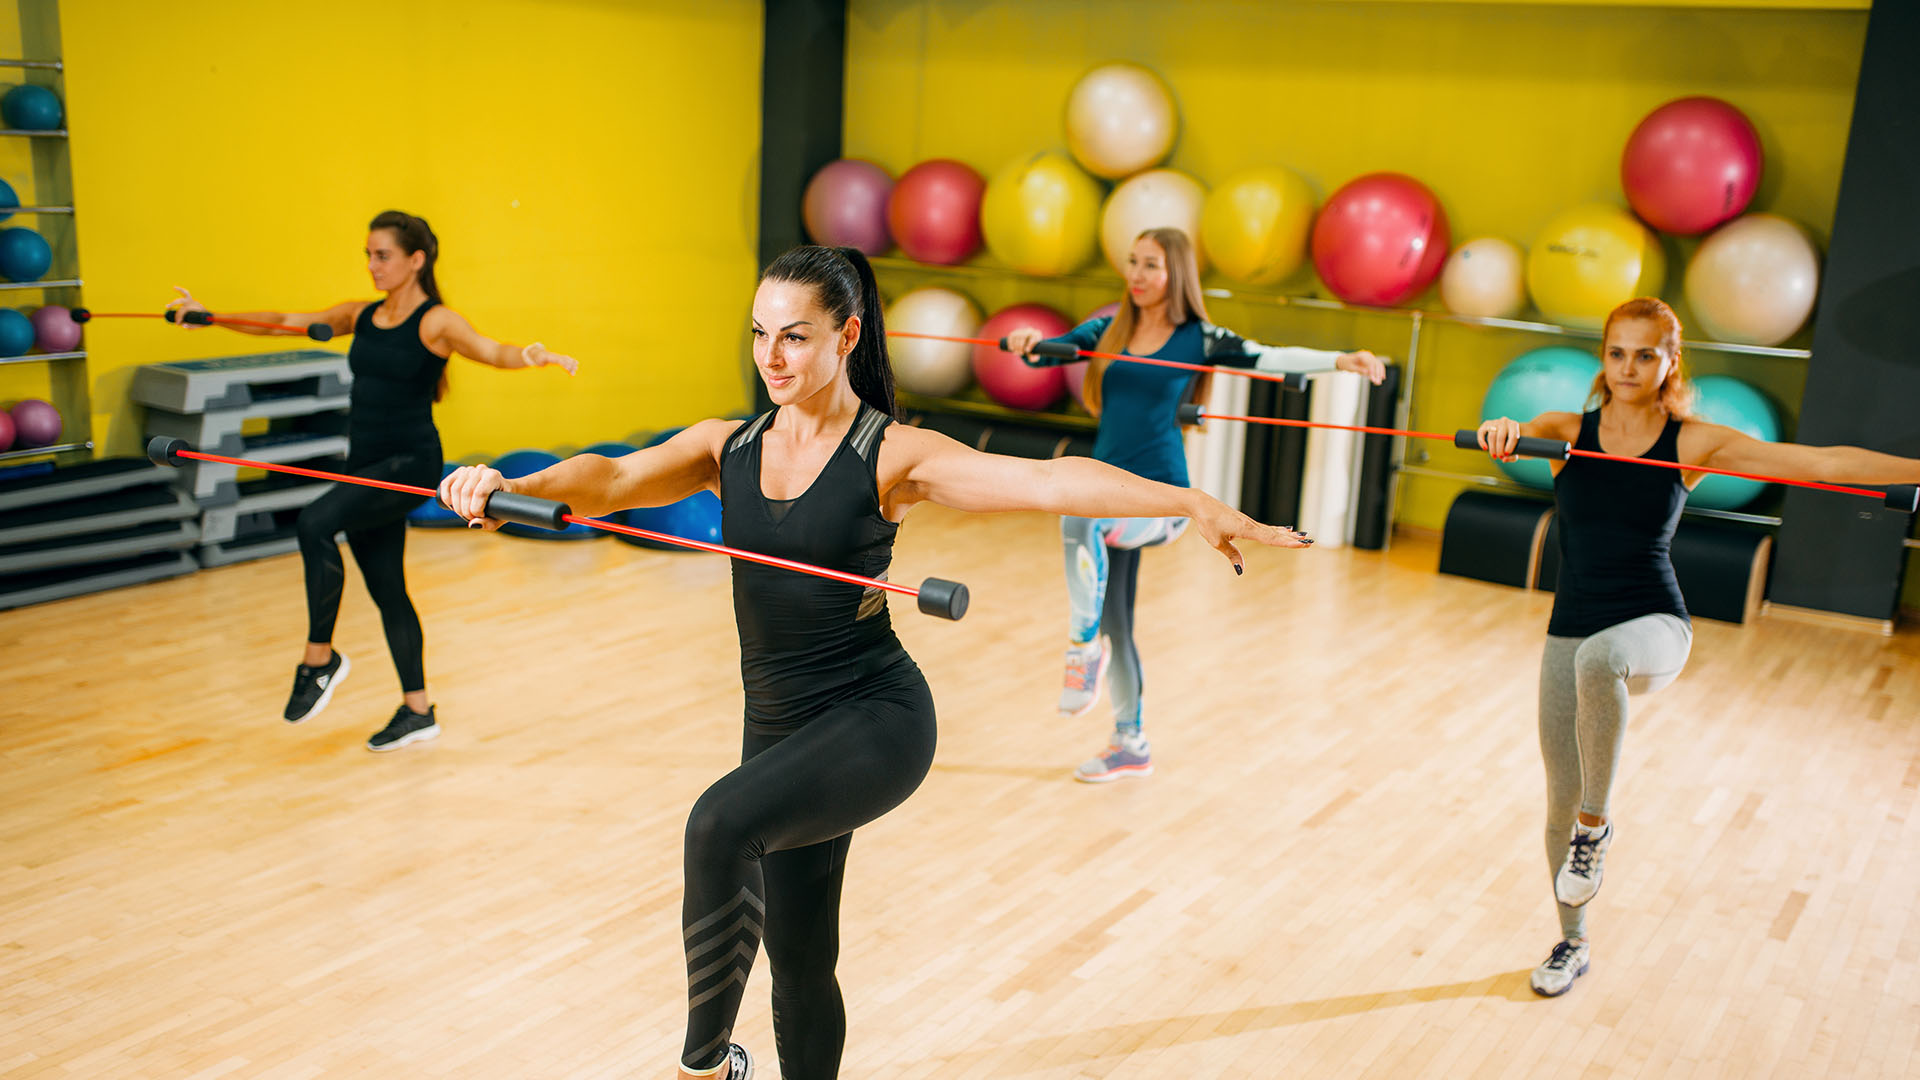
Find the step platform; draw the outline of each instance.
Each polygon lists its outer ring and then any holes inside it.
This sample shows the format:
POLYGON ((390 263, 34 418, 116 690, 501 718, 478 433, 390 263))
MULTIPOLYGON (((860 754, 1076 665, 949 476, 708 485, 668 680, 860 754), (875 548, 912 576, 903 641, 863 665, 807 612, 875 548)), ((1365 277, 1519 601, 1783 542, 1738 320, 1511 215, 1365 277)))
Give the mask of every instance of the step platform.
POLYGON ((200 565, 185 551, 163 551, 126 559, 0 576, 0 611, 183 575, 198 570, 200 565))
POLYGON ((178 415, 254 409, 284 410, 275 412, 257 412, 252 415, 299 415, 346 403, 352 380, 346 354, 316 348, 149 365, 137 369, 129 393, 137 403, 178 415))
POLYGON ((97 460, 0 481, 0 512, 9 512, 38 505, 65 502, 114 493, 131 488, 167 484, 173 472, 142 457, 123 457, 97 460))
POLYGON ((165 486, 146 486, 62 502, 37 505, 9 512, 0 521, 0 548, 49 540, 109 532, 159 521, 173 521, 198 518, 200 508, 183 493, 165 486))
POLYGON ((185 550, 200 542, 200 526, 190 518, 153 521, 100 533, 52 538, 0 547, 0 576, 89 563, 109 562, 160 551, 185 550))

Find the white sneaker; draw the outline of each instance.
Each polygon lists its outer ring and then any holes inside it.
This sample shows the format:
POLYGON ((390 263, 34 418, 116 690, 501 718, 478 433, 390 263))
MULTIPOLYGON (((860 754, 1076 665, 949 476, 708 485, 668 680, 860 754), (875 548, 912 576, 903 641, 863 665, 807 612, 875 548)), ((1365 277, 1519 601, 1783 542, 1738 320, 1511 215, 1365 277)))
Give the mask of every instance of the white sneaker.
POLYGON ((1574 827, 1567 857, 1555 878, 1555 893, 1559 902, 1571 907, 1580 907, 1592 900, 1599 890, 1603 875, 1605 856, 1615 832, 1610 822, 1595 830, 1577 823, 1574 827))
POLYGON ((1103 753, 1080 764, 1075 771, 1075 779, 1083 782, 1096 783, 1108 782, 1132 776, 1147 776, 1153 773, 1149 741, 1142 735, 1123 736, 1116 732, 1103 753))
POLYGON ((1060 716, 1080 716, 1090 711, 1098 701, 1104 664, 1104 644, 1102 638, 1097 637, 1092 641, 1083 645, 1073 645, 1067 649, 1063 690, 1057 706, 1060 716))
POLYGON ((1590 965, 1590 944, 1585 941, 1577 942, 1565 940, 1555 945, 1549 957, 1532 972, 1530 982, 1533 992, 1544 997, 1555 997, 1567 993, 1575 979, 1588 972, 1590 965))

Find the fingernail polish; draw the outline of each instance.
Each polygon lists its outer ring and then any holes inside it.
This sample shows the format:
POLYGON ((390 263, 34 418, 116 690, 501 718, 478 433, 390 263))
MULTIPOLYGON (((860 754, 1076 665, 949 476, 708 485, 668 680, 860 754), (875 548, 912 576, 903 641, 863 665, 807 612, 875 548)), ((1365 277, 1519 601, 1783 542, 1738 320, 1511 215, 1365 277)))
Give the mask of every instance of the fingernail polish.
POLYGON ((1237 576, 1243 574, 1243 567, 1239 564, 1235 563, 1234 566, 1234 570, 1237 576))

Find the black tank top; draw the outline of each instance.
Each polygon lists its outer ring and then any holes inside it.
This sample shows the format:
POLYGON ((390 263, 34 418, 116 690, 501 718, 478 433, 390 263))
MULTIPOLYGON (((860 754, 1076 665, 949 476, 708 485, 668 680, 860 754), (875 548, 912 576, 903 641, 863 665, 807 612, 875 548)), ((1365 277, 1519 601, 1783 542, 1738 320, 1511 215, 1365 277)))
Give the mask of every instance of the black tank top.
MULTIPOLYGON (((1554 482, 1561 563, 1548 634, 1557 636, 1586 637, 1629 620, 1651 614, 1670 614, 1686 620, 1688 616, 1670 559, 1670 548, 1688 493, 1679 470, 1573 456, 1560 470, 1554 482)), ((1643 457, 1678 462, 1677 443, 1683 421, 1671 417, 1652 448, 1643 457)), ((1599 452, 1599 410, 1584 413, 1576 448, 1599 452)))
MULTIPOLYGON (((731 566, 748 729, 763 733, 790 732, 832 706, 858 696, 881 674, 898 665, 919 676, 892 629, 885 591, 734 559, 731 566)), ((743 425, 727 443, 721 463, 722 530, 727 545, 875 578, 885 578, 898 526, 882 515, 876 483, 876 461, 889 416, 863 405, 858 417, 811 486, 794 500, 768 500, 761 485, 762 435, 778 412, 777 408, 743 425)))
POLYGON ((384 330, 373 323, 378 303, 367 305, 358 316, 348 356, 352 376, 349 419, 350 456, 361 459, 440 444, 432 416, 433 399, 447 360, 431 352, 420 339, 421 321, 437 301, 430 299, 423 302, 398 326, 384 330))

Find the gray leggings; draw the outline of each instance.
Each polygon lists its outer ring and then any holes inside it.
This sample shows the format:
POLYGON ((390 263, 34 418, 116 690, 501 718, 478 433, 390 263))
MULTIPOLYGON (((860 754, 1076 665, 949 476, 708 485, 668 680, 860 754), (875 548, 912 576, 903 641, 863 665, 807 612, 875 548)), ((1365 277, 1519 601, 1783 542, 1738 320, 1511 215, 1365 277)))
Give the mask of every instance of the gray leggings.
MULTIPOLYGON (((1550 877, 1557 875, 1568 849, 1571 832, 1578 811, 1605 819, 1627 724, 1629 695, 1651 693, 1675 680, 1690 655, 1692 635, 1689 623, 1670 614, 1655 614, 1632 619, 1585 638, 1549 636, 1543 653, 1539 694, 1539 736, 1545 769, 1548 808, 1545 841, 1550 877)), ((1585 936, 1585 908, 1558 907, 1564 936, 1571 939, 1585 936)))

